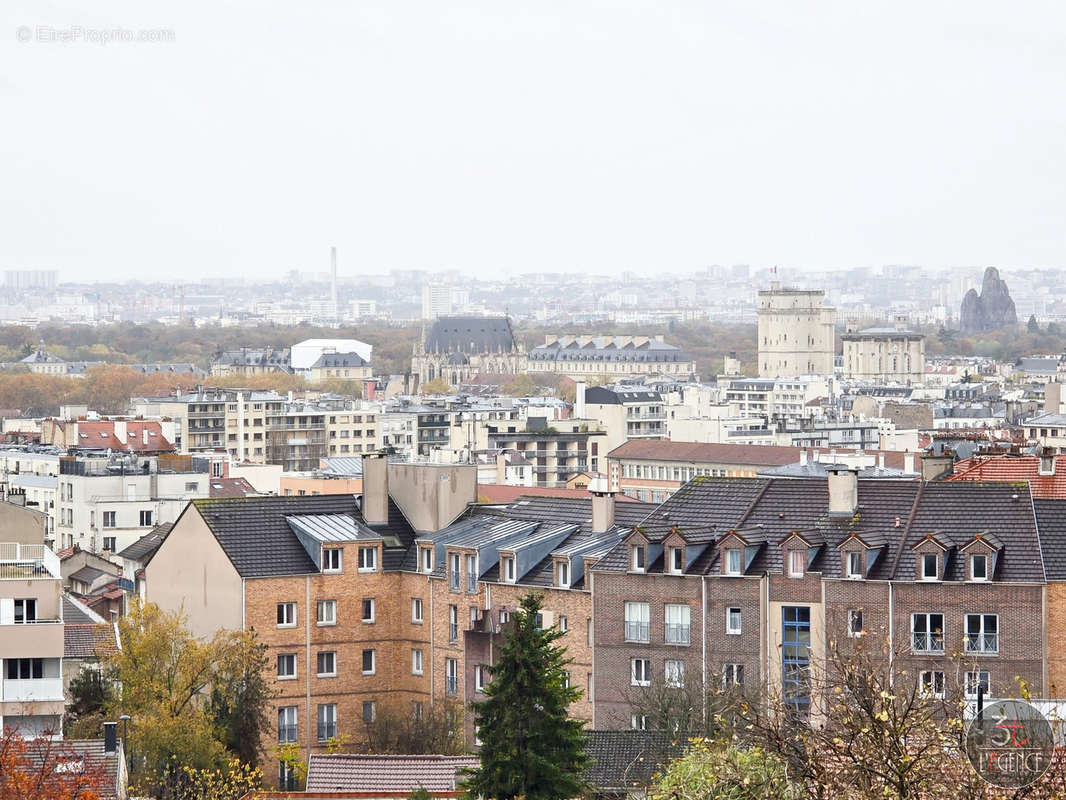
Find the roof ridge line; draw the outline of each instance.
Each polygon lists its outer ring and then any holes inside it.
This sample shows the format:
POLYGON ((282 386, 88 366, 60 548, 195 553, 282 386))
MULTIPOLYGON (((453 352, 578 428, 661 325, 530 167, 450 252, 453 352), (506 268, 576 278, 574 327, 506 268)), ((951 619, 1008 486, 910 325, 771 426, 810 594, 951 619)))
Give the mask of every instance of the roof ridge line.
POLYGON ((927 481, 919 481, 916 494, 906 521, 903 527, 903 533, 894 557, 890 574, 889 580, 894 580, 896 575, 903 550, 909 537, 910 530, 926 485, 927 481))
POLYGON ((761 500, 767 491, 769 487, 773 482, 773 478, 766 479, 764 484, 751 502, 741 515, 733 526, 733 530, 741 527, 746 519, 752 514, 756 506, 761 500))

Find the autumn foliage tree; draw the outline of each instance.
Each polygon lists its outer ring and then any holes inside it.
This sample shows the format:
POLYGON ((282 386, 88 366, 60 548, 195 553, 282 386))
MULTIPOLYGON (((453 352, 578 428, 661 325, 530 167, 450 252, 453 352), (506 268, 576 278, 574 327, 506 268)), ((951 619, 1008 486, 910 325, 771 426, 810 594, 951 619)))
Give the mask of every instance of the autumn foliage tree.
POLYGON ((110 778, 101 764, 77 754, 69 743, 46 736, 29 739, 22 738, 16 730, 7 727, 0 736, 0 797, 4 800, 97 800, 108 787, 110 778), (70 764, 77 764, 77 769, 71 769, 70 764))

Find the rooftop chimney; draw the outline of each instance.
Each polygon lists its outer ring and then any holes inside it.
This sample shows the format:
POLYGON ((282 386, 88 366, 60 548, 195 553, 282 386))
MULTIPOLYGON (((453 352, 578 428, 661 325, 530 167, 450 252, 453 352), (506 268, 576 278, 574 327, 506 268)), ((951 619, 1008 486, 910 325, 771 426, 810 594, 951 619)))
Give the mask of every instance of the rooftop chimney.
POLYGON ((575 397, 575 406, 574 411, 576 419, 584 419, 586 412, 586 401, 585 397, 586 387, 586 383, 583 379, 576 382, 575 397))
POLYGON ((915 473, 914 453, 906 452, 904 455, 904 471, 908 473, 915 473))
POLYGON ((922 456, 921 467, 921 481, 931 481, 936 480, 951 472, 954 464, 954 453, 950 450, 944 449, 940 455, 926 454, 922 456))
POLYGON ((506 484, 506 476, 507 458, 506 453, 502 451, 496 455, 496 485, 502 485, 506 484))
POLYGON ((388 520, 388 459, 385 453, 381 452, 365 453, 362 458, 363 469, 362 486, 362 511, 365 521, 369 524, 385 524, 388 520))
POLYGON ((1062 384, 1055 382, 1050 382, 1045 385, 1045 392, 1044 409, 1045 413, 1050 413, 1057 414, 1061 412, 1061 392, 1062 384))
POLYGON ((857 508, 858 470, 843 464, 832 464, 827 467, 828 478, 829 510, 830 516, 853 516, 857 508))
POLYGON ((1055 458, 1053 448, 1045 447, 1040 450, 1040 460, 1038 474, 1044 476, 1053 476, 1055 473, 1055 458))
POLYGON ((589 484, 589 490, 592 497, 592 533, 605 533, 614 526, 615 516, 615 492, 608 487, 606 481, 597 478, 589 484))

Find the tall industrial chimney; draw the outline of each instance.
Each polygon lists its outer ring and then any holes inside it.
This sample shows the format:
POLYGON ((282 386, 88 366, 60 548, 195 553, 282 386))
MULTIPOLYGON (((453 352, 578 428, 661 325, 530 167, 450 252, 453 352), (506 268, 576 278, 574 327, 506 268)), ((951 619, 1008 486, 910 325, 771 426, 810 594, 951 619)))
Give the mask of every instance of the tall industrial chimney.
POLYGON ((338 312, 337 273, 337 255, 336 246, 331 246, 331 297, 333 312, 336 316, 338 312))

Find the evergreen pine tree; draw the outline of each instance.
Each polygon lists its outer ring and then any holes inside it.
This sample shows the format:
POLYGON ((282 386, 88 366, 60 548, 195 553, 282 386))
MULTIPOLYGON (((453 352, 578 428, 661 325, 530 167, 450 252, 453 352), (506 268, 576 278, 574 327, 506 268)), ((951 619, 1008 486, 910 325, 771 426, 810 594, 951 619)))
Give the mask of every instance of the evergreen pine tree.
POLYGON ((556 628, 539 629, 538 618, 542 605, 541 596, 530 594, 521 600, 521 609, 513 615, 514 629, 507 632, 496 664, 489 669, 492 680, 485 690, 486 700, 472 704, 481 745, 481 766, 473 772, 464 786, 470 795, 503 800, 523 797, 527 800, 564 800, 580 795, 585 787, 583 775, 586 759, 583 722, 568 717, 568 706, 582 695, 580 690, 566 685, 564 669, 571 661, 565 657, 565 649, 554 644, 564 634, 556 628))

